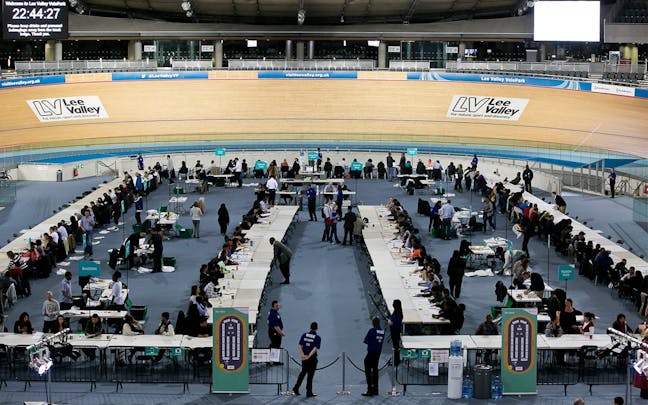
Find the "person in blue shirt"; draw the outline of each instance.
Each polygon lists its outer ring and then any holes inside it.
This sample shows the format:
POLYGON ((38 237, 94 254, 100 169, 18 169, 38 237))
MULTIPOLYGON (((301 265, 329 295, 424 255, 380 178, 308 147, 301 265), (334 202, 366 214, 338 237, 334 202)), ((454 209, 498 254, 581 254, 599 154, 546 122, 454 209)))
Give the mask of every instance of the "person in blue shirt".
POLYGON ((400 363, 400 347, 401 335, 403 324, 403 317, 402 304, 399 299, 395 299, 392 304, 393 310, 388 322, 390 329, 391 339, 393 344, 394 356, 393 354, 394 364, 397 367, 400 363))
POLYGON ((270 348, 279 349, 281 348, 282 338, 285 334, 284 332, 284 328, 281 316, 278 311, 280 307, 278 301, 274 300, 271 304, 271 308, 269 312, 267 320, 268 324, 268 333, 270 340, 270 348))
POLYGON ((474 154, 472 159, 471 164, 473 170, 476 170, 478 163, 478 158, 476 154, 474 154))
POLYGON ((309 221, 317 221, 316 206, 316 202, 317 194, 315 186, 311 184, 309 188, 307 190, 307 197, 308 209, 310 218, 309 221))
POLYGON ((144 162, 143 158, 141 154, 138 154, 137 161, 138 170, 144 170, 144 162))
POLYGON ((611 194, 611 198, 614 198, 615 196, 615 187, 616 179, 617 175, 614 168, 612 168, 610 169, 609 180, 610 190, 611 194))
POLYGON ((312 386, 313 378, 318 364, 317 355, 321 345, 321 337, 317 335, 318 323, 313 321, 310 326, 310 331, 303 334, 300 338, 298 348, 301 356, 302 364, 302 369, 293 388, 293 393, 298 396, 300 395, 299 389, 305 376, 307 376, 306 391, 307 389, 307 397, 313 397, 318 396, 313 393, 312 386))
POLYGON ((382 346, 384 339, 384 331, 380 326, 380 320, 377 316, 372 319, 373 327, 368 331, 364 339, 364 342, 367 346, 367 353, 364 360, 365 374, 367 385, 367 391, 361 395, 365 396, 374 396, 379 395, 378 386, 379 361, 382 350, 382 346))

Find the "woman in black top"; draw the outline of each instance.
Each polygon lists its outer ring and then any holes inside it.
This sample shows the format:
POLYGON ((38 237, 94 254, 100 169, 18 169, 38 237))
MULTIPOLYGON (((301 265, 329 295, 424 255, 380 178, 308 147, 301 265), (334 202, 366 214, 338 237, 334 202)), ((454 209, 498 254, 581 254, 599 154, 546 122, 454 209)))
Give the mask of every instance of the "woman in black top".
POLYGON ((226 234, 228 225, 230 220, 229 218, 229 214, 225 204, 223 203, 222 203, 218 211, 218 222, 220 226, 220 230, 222 235, 226 234))
POLYGON ((14 325, 14 333, 23 334, 33 334, 33 329, 29 318, 29 314, 23 311, 14 325))
POLYGON ((389 326, 392 340, 394 353, 393 357, 395 366, 398 366, 400 362, 400 347, 402 327, 403 317, 402 304, 400 300, 396 299, 393 302, 393 311, 388 321, 389 326))

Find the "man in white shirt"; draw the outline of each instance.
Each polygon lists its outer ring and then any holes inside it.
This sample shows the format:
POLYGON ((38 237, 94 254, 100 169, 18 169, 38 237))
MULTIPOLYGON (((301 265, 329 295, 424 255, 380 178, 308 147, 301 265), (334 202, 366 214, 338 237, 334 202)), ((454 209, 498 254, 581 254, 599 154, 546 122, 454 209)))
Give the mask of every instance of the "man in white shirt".
POLYGON ((271 176, 267 181, 265 186, 267 191, 268 191, 268 201, 271 207, 275 205, 276 192, 279 186, 274 176, 271 176))
POLYGON ((72 276, 71 272, 67 271, 63 279, 60 284, 61 298, 59 306, 61 310, 67 310, 71 308, 73 303, 72 294, 71 282, 72 276))
POLYGON ((322 239, 323 242, 329 242, 332 240, 332 236, 331 232, 332 228, 332 220, 331 216, 332 214, 331 203, 329 199, 325 197, 326 199, 322 209, 324 220, 325 227, 322 239))
POLYGON ((110 309, 115 310, 124 310, 124 306, 125 298, 122 293, 122 283, 120 280, 122 274, 118 271, 113 272, 112 280, 113 282, 111 295, 110 296, 111 302, 110 309))
POLYGON ((451 205, 451 201, 448 199, 446 203, 441 206, 440 214, 442 221, 442 226, 444 239, 448 240, 452 239, 450 237, 451 223, 455 210, 453 206, 451 205))
POLYGON ((57 228, 58 234, 59 234, 64 246, 66 254, 67 255, 69 251, 68 240, 68 234, 67 230, 64 225, 63 221, 60 221, 58 225, 58 230, 57 228))
POLYGON ((174 183, 175 177, 175 171, 173 161, 170 156, 171 155, 167 155, 167 166, 168 176, 170 184, 174 183))
POLYGON ((50 236, 52 237, 54 244, 58 245, 59 241, 59 235, 57 231, 57 227, 50 227, 50 236))
POLYGON ((238 183, 238 187, 242 187, 242 161, 237 158, 235 158, 235 166, 234 171, 235 179, 236 179, 238 183))

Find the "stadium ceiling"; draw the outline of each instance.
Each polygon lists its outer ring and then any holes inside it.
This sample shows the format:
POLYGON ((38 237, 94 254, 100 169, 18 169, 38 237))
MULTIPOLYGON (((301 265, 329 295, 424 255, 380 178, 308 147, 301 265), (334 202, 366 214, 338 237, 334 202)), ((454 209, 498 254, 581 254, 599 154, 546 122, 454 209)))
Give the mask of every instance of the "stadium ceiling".
POLYGON ((90 15, 179 22, 260 24, 272 25, 277 24, 297 24, 297 16, 300 9, 304 9, 305 15, 304 25, 327 25, 383 23, 422 23, 473 19, 507 17, 515 15, 525 0, 69 0, 83 3, 82 13, 90 15))

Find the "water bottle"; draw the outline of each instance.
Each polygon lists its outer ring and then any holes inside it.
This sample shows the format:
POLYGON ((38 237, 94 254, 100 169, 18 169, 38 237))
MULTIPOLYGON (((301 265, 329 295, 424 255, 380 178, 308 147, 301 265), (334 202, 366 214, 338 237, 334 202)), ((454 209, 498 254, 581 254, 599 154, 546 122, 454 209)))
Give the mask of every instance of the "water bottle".
POLYGON ((252 247, 254 246, 254 243, 251 239, 249 242, 249 246, 252 247))
POLYGON ((473 384, 470 375, 466 375, 463 381, 462 390, 462 398, 467 399, 468 399, 472 398, 473 394, 473 384))
POLYGON ((491 385, 491 398, 495 400, 502 399, 502 386, 501 382, 500 377, 499 375, 495 375, 493 378, 491 385))

